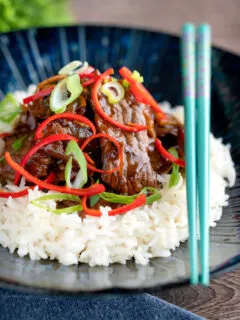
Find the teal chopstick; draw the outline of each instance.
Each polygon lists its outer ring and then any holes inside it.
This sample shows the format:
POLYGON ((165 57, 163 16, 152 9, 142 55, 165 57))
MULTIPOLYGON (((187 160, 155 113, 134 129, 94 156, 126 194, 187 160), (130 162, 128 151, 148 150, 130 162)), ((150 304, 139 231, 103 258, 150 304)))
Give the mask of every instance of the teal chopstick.
POLYGON ((201 24, 197 30, 197 112, 198 116, 197 131, 197 168, 198 174, 197 178, 198 190, 199 217, 200 227, 200 253, 201 275, 200 282, 205 285, 209 285, 209 214, 210 210, 209 199, 209 193, 210 189, 209 182, 209 159, 210 155, 209 148, 210 120, 210 81, 211 51, 210 47, 211 39, 211 27, 207 24, 201 24))
POLYGON ((196 84, 195 69, 195 27, 192 23, 187 23, 182 27, 181 50, 181 57, 183 85, 185 118, 185 151, 186 171, 187 193, 188 222, 189 230, 189 248, 190 270, 190 278, 191 284, 198 284, 198 256, 197 233, 197 184, 196 161, 196 130, 195 121, 196 117, 195 112, 195 88, 196 84))

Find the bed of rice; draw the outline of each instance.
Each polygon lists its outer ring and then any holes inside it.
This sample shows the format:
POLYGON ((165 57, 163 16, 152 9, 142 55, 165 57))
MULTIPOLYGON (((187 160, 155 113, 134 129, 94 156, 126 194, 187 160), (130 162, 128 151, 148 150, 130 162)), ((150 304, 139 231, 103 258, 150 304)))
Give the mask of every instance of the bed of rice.
MULTIPOLYGON (((188 238, 185 180, 182 176, 177 186, 168 189, 169 175, 165 174, 159 178, 163 184, 161 200, 157 201, 150 206, 146 205, 120 216, 108 216, 109 207, 101 207, 102 216, 98 218, 88 216, 82 220, 77 213, 68 215, 64 214, 58 215, 50 213, 31 204, 32 200, 44 194, 37 189, 30 191, 27 197, 16 199, 0 199, 0 245, 9 248, 10 252, 16 251, 20 257, 29 255, 32 260, 47 259, 55 259, 65 265, 78 264, 79 262, 87 263, 91 266, 100 265, 106 266, 114 262, 125 263, 133 257, 138 264, 147 264, 150 258, 170 256, 172 251, 188 238)), ((211 134, 211 169, 210 174, 211 192, 210 197, 211 205, 210 224, 213 228, 222 215, 222 207, 228 205, 228 196, 225 192, 225 188, 234 184, 236 174, 230 153, 230 146, 223 145, 221 139, 217 139, 211 134)), ((172 112, 183 122, 183 107, 177 107, 172 112)), ((24 180, 21 187, 8 186, 9 190, 21 190, 24 186, 24 180)), ((17 92, 15 96, 21 100, 27 93, 17 92)), ((160 104, 164 109, 169 111, 170 107, 168 103, 160 104)), ((50 206, 55 208, 55 202, 51 201, 50 206)), ((32 86, 29 91, 33 90, 32 86)))

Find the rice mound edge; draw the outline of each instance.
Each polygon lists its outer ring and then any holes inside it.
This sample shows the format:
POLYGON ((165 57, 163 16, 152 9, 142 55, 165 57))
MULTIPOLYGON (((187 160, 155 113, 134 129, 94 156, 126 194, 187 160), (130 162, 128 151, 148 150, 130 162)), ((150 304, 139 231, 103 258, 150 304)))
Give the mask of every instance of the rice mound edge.
MULTIPOLYGON (((124 264, 133 258, 137 264, 146 265, 152 257, 168 257, 180 244, 188 238, 188 233, 186 199, 186 188, 185 179, 181 176, 179 183, 175 187, 168 189, 169 174, 159 176, 163 186, 161 190, 162 198, 151 205, 146 205, 119 216, 108 216, 109 207, 101 207, 102 214, 100 218, 87 216, 83 220, 77 213, 56 215, 32 205, 30 201, 44 194, 36 188, 29 191, 28 196, 16 199, 0 199, 0 245, 9 249, 12 254, 15 250, 20 257, 28 255, 33 260, 47 259, 56 260, 65 265, 71 265, 85 262, 91 266, 101 265, 106 266, 116 262, 124 264)), ((222 214, 222 207, 228 205, 228 195, 224 192, 227 186, 233 186, 236 178, 236 173, 230 153, 230 145, 223 145, 222 139, 216 139, 211 133, 210 140, 210 204, 211 210, 209 220, 210 226, 214 227, 222 214)), ((164 110, 173 114, 183 123, 183 107, 178 107, 171 109, 169 103, 165 102, 160 104, 164 110)), ((9 190, 18 191, 24 187, 24 180, 19 187, 8 185, 9 190)), ((16 97, 20 99, 30 93, 16 92, 16 97)), ((57 204, 52 200, 49 204, 53 209, 57 204)))

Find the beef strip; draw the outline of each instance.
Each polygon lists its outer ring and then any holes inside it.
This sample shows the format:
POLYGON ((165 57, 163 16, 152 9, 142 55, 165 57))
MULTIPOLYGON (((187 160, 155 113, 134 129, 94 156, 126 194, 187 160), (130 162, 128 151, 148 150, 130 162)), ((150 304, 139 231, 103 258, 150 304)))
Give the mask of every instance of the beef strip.
POLYGON ((77 121, 73 121, 65 119, 60 119, 54 121, 48 125, 44 131, 44 136, 48 136, 54 134, 58 134, 62 133, 63 134, 67 134, 71 135, 75 137, 79 140, 80 145, 84 142, 86 138, 90 137, 92 134, 92 130, 86 125, 77 121))
POLYGON ((172 115, 168 114, 166 114, 167 118, 155 122, 155 127, 156 135, 159 137, 164 137, 168 134, 170 134, 177 137, 179 128, 182 128, 182 124, 172 115))
MULTIPOLYGON (((151 160, 148 153, 148 149, 152 139, 148 131, 142 131, 135 133, 130 133, 117 128, 111 125, 100 116, 96 111, 93 102, 91 102, 95 113, 95 121, 98 131, 99 132, 106 133, 115 138, 120 143, 123 148, 123 161, 122 176, 119 171, 112 174, 103 174, 102 179, 107 185, 115 191, 124 194, 134 194, 139 192, 142 188, 147 186, 152 187, 157 187, 158 183, 157 174, 152 167, 151 160)), ((138 103, 130 92, 131 91, 126 91, 124 99, 119 104, 110 105, 104 95, 99 95, 99 101, 105 113, 121 123, 137 123, 147 125, 151 122, 151 116, 145 114, 149 108, 142 104, 138 103)), ((119 162, 119 161, 116 149, 111 142, 105 139, 101 139, 103 170, 112 170, 119 162)))

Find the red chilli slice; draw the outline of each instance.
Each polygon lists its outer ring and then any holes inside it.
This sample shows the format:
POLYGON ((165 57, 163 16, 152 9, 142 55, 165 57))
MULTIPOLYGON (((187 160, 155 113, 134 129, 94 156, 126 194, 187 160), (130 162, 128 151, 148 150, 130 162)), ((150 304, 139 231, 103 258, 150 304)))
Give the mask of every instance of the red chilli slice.
POLYGON ((9 132, 4 132, 6 133, 1 133, 0 136, 0 138, 4 138, 9 136, 13 134, 9 132))
MULTIPOLYGON (((95 172, 106 174, 110 174, 115 172, 121 169, 123 164, 123 152, 121 147, 117 140, 109 135, 104 133, 99 133, 92 136, 91 136, 87 139, 84 142, 81 146, 81 148, 82 152, 91 140, 98 138, 105 138, 109 140, 117 147, 119 156, 119 165, 118 165, 114 168, 111 170, 105 170, 99 169, 93 166, 89 163, 87 163, 87 168, 95 172)), ((90 162, 88 158, 86 157, 87 162, 90 162)), ((93 161, 92 158, 91 161, 93 161)))
MULTIPOLYGON (((141 194, 131 203, 115 209, 114 209, 108 212, 109 216, 115 216, 113 215, 123 214, 127 212, 143 205, 146 204, 146 196, 145 194, 141 194)), ((98 217, 102 215, 101 211, 96 209, 91 209, 87 207, 87 197, 83 197, 82 199, 82 203, 83 211, 88 215, 94 216, 98 217)))
POLYGON ((122 67, 119 71, 119 74, 130 83, 130 89, 132 93, 135 97, 137 101, 151 106, 152 109, 155 113, 157 118, 161 119, 166 118, 165 114, 164 113, 161 109, 156 101, 146 88, 140 83, 132 77, 133 73, 126 67, 122 67))
POLYGON ((96 77, 92 77, 92 78, 87 80, 82 83, 82 86, 85 87, 86 87, 94 83, 95 83, 98 78, 98 76, 96 77))
POLYGON ((27 97, 23 99, 23 103, 25 104, 29 104, 29 103, 44 97, 50 95, 50 94, 53 90, 55 86, 54 85, 49 87, 48 87, 40 91, 33 95, 27 97))
POLYGON ((80 78, 88 77, 92 77, 94 74, 95 68, 94 68, 91 66, 89 66, 84 72, 79 74, 80 78))
MULTIPOLYGON (((37 186, 34 186, 26 188, 25 189, 18 192, 14 192, 0 191, 0 198, 10 198, 8 197, 17 198, 22 197, 27 195, 28 194, 28 190, 32 190, 37 186)), ((55 174, 53 172, 49 174, 49 175, 45 181, 46 182, 50 183, 54 181, 55 177, 55 174)), ((39 188, 39 190, 41 189, 43 188, 39 188)))
POLYGON ((51 116, 42 122, 37 129, 35 135, 35 140, 41 139, 43 136, 43 131, 49 123, 50 123, 55 120, 60 119, 66 119, 73 120, 84 123, 90 127, 94 135, 96 133, 96 129, 93 123, 87 118, 83 116, 76 114, 75 114, 68 112, 64 112, 66 113, 56 114, 52 116, 51 116))
POLYGON ((99 89, 102 81, 105 77, 110 75, 114 73, 114 71, 111 67, 104 72, 104 73, 99 76, 94 85, 92 91, 92 97, 96 110, 102 118, 116 127, 117 127, 125 131, 132 132, 136 132, 144 130, 148 129, 147 128, 146 126, 138 124, 132 124, 132 126, 125 125, 116 121, 106 114, 103 110, 99 102, 98 97, 99 89))
POLYGON ((54 185, 41 180, 35 177, 28 172, 21 166, 12 159, 9 152, 5 152, 4 157, 5 155, 5 159, 10 166, 17 172, 21 175, 25 177, 27 181, 29 181, 35 184, 44 189, 51 190, 59 192, 66 193, 79 196, 91 196, 105 191, 105 189, 104 185, 100 184, 95 184, 87 188, 79 189, 74 189, 67 187, 54 185))
MULTIPOLYGON (((78 140, 74 137, 70 135, 66 134, 55 134, 50 136, 49 136, 42 140, 31 148, 24 156, 21 161, 20 164, 20 166, 24 167, 29 160, 38 150, 44 146, 57 141, 73 140, 77 142, 78 140)), ((16 173, 14 181, 15 186, 16 185, 18 185, 20 178, 20 174, 18 173, 16 173)))
POLYGON ((182 167, 185 167, 185 161, 181 159, 177 158, 176 158, 165 149, 162 145, 161 141, 158 139, 156 139, 155 142, 156 148, 162 156, 169 160, 170 161, 182 167))

